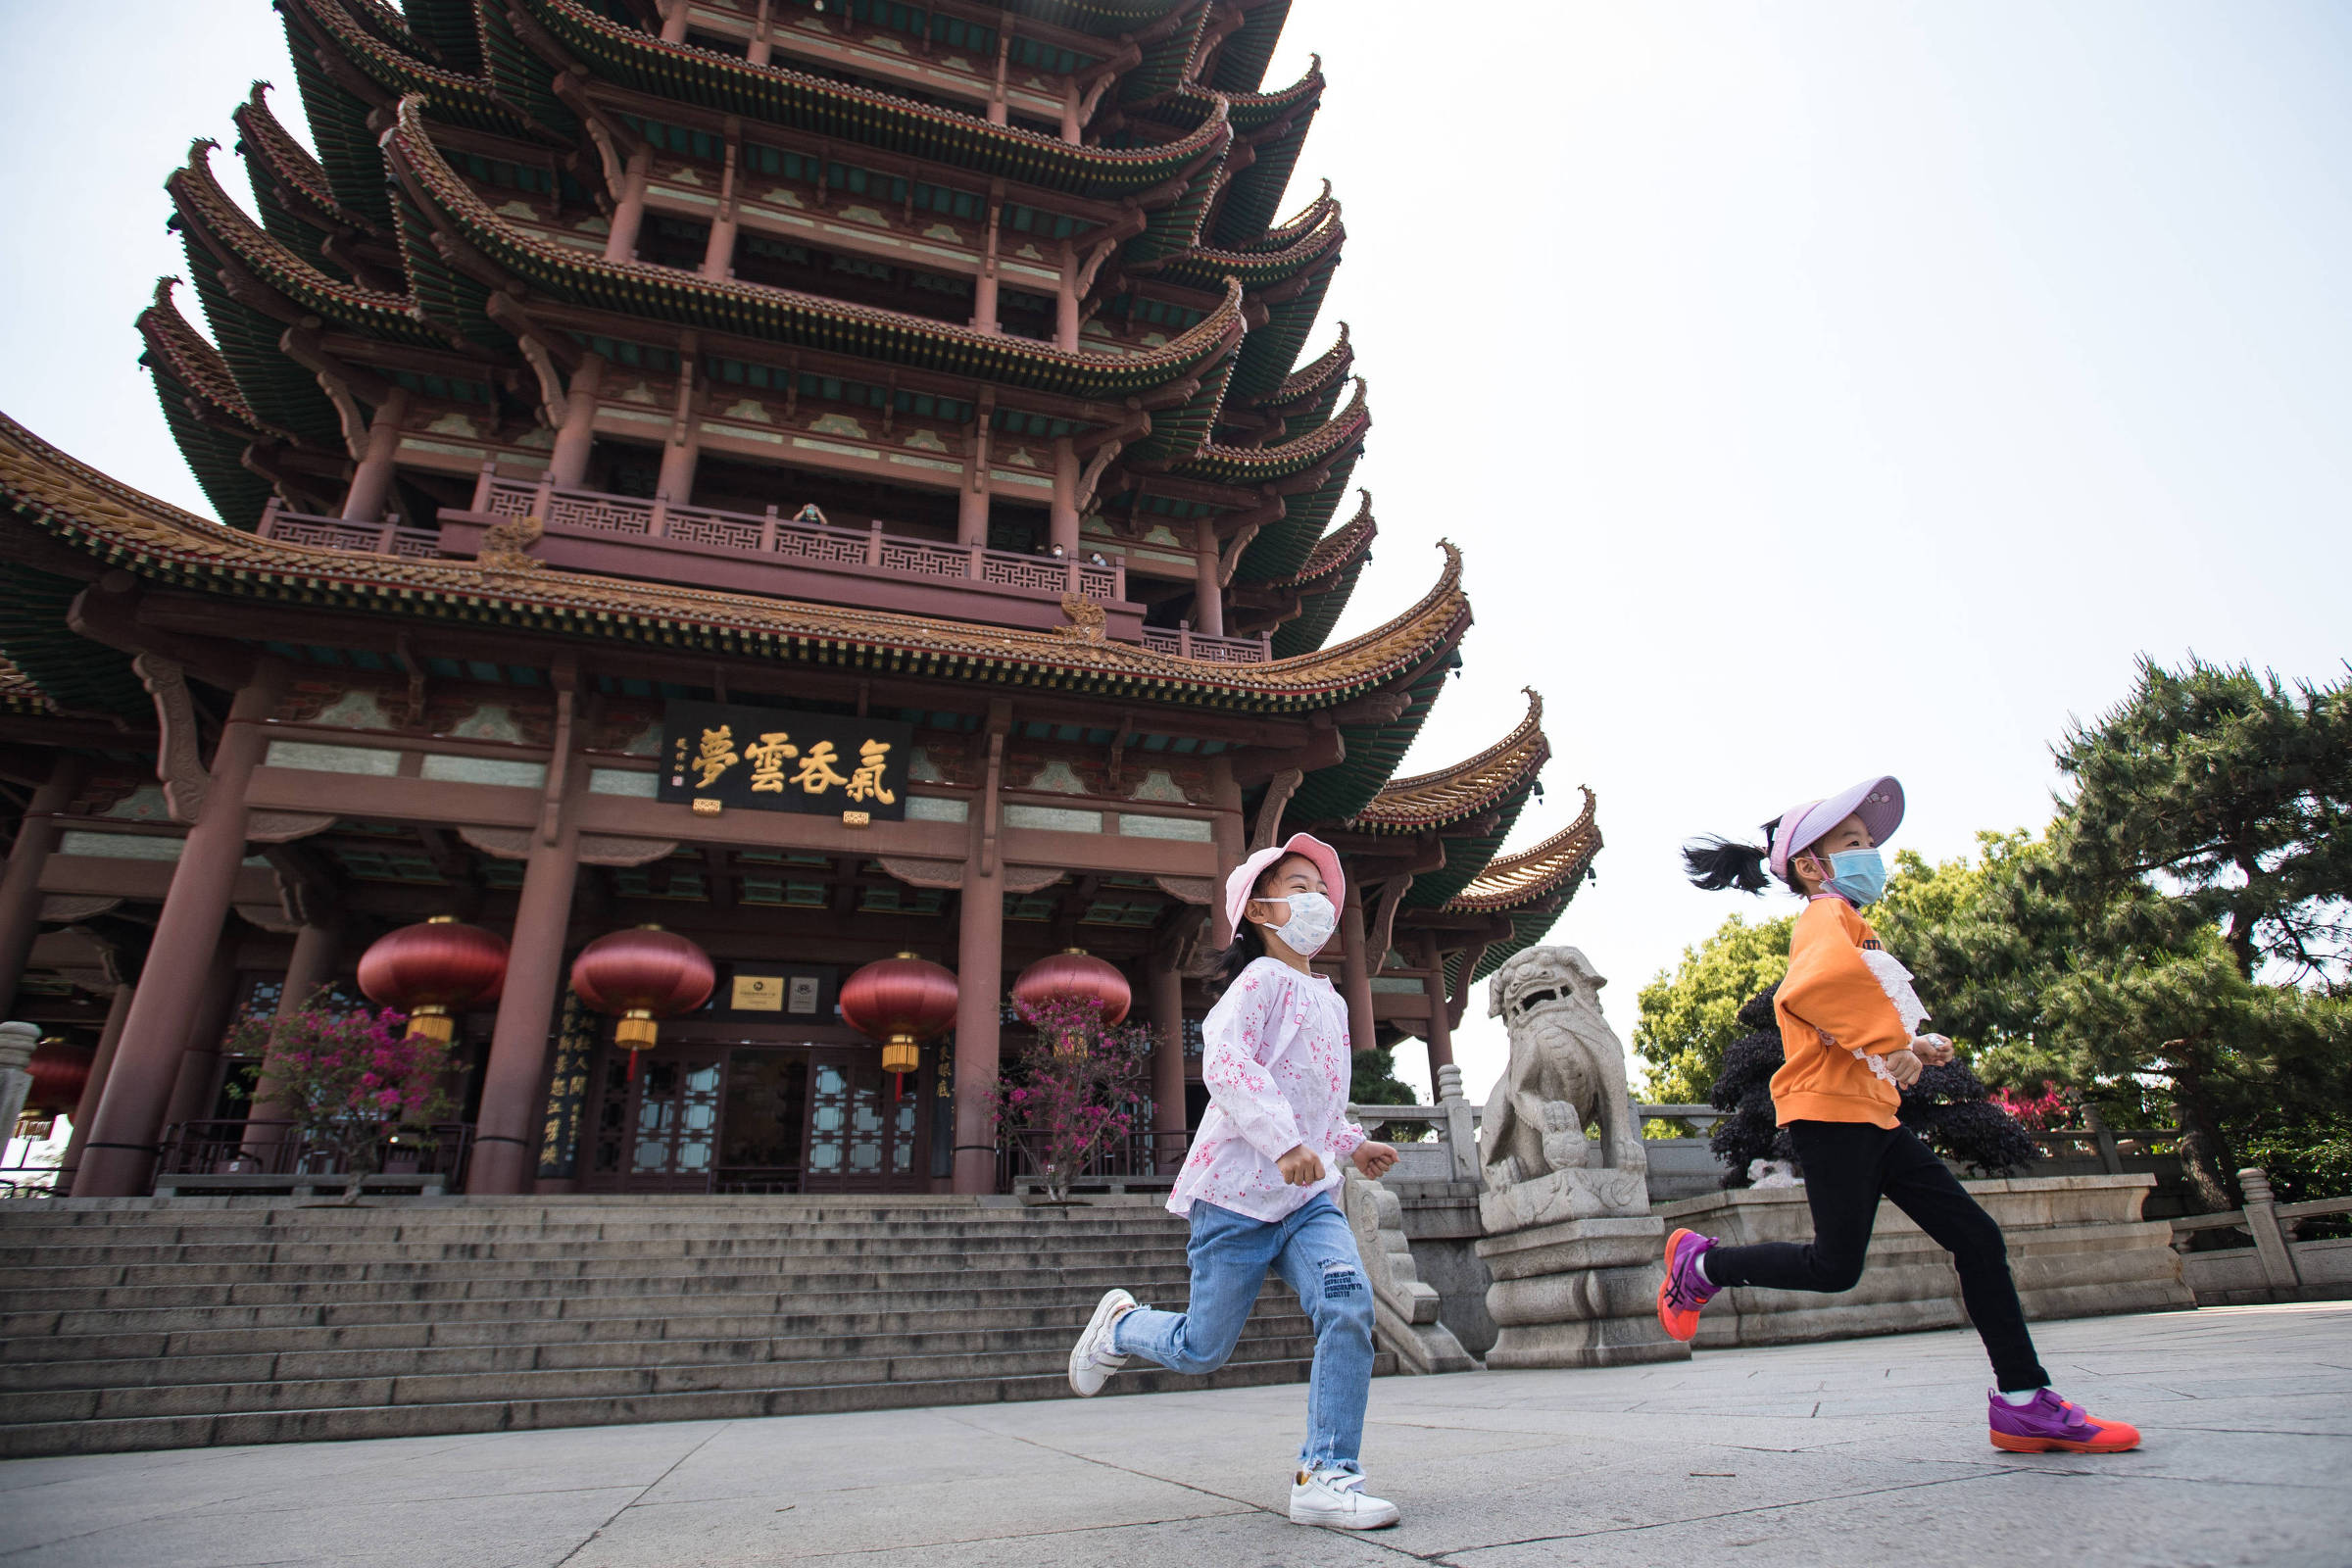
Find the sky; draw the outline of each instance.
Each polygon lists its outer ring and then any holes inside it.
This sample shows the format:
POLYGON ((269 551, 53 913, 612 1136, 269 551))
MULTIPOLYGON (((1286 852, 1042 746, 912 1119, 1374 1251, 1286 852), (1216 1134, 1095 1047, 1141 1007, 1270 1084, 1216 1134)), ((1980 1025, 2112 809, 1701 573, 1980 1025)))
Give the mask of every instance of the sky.
MULTIPOLYGON (((1675 850, 1690 834, 1745 831, 1789 805, 1883 771, 1904 780, 1911 813, 1894 844, 1941 859, 1969 853, 1979 830, 2042 825, 2051 809, 2051 742, 2127 695, 2136 658, 2245 661, 2294 678, 2339 679, 2352 645, 2352 321, 2337 300, 2352 244, 2352 9, 2280 0, 1674 2, 1502 0, 1443 12, 1398 0, 1297 0, 1268 85, 1294 80, 1319 51, 1330 82, 1288 209, 1332 179, 1350 236, 1310 357, 1349 320, 1376 423, 1355 480, 1372 491, 1382 533, 1340 636, 1371 627, 1427 592, 1443 536, 1462 547, 1477 624, 1406 769, 1443 767, 1502 736, 1540 688, 1555 754, 1515 843, 1556 832, 1594 789, 1606 847, 1550 939, 1582 948, 1609 980, 1608 1016, 1630 1040, 1639 989, 1733 912, 1778 906, 1682 884, 1675 850)), ((164 428, 130 324, 159 275, 182 268, 160 183, 196 134, 219 137, 222 180, 243 195, 228 114, 257 75, 280 82, 280 118, 301 122, 283 39, 265 0, 122 3, 96 30, 65 7, 0 6, 0 54, 21 67, 0 106, 0 409, 126 483, 208 512, 164 428)), ((1506 1042, 1477 998, 1455 1045, 1474 1096, 1499 1072, 1506 1042)), ((1405 1047, 1400 1075, 1426 1086, 1418 1047, 1405 1047)))

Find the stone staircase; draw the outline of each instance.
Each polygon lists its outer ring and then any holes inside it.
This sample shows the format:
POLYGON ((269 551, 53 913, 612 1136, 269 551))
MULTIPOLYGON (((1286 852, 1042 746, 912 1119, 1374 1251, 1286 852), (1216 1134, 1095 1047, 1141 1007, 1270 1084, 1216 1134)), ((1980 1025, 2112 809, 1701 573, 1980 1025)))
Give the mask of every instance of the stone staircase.
MULTIPOLYGON (((249 1199, 68 1200, 0 1204, 0 1457, 771 1415, 1066 1396, 1066 1350, 1103 1289, 1122 1284, 1152 1304, 1179 1306, 1186 1297, 1185 1226, 1145 1198, 1054 1210, 964 1199, 424 1199, 348 1209, 249 1199)), ((1138 1368, 1111 1380, 1115 1393, 1303 1381, 1312 1352, 1311 1329, 1285 1286, 1271 1278, 1232 1362, 1207 1380, 1138 1368)))

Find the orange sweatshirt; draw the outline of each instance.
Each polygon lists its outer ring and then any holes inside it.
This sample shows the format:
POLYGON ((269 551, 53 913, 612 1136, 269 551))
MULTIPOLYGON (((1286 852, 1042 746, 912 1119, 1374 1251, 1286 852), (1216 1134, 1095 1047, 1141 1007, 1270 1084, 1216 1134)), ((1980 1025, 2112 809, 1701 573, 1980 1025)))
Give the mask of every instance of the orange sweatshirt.
POLYGON ((1868 1122, 1889 1130, 1896 1125, 1900 1092, 1877 1057, 1908 1046, 1910 1038, 1890 1000, 1861 956, 1863 948, 1879 946, 1875 930, 1845 900, 1833 896, 1812 899, 1797 920, 1791 939, 1789 969, 1776 997, 1776 1016, 1784 1043, 1785 1063, 1770 1082, 1780 1125, 1798 1120, 1868 1122))

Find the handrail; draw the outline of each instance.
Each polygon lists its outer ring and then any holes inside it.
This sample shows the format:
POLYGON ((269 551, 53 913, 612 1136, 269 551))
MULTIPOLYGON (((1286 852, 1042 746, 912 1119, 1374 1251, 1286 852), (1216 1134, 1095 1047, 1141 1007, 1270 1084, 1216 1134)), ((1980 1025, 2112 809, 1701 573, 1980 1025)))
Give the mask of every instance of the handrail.
POLYGON ((680 504, 660 496, 648 500, 583 488, 486 476, 476 490, 476 510, 504 516, 538 515, 544 528, 575 535, 612 535, 669 541, 750 555, 788 557, 836 566, 863 567, 905 576, 979 582, 997 586, 1081 594, 1103 603, 1125 599, 1124 567, 997 550, 978 545, 953 545, 891 534, 878 519, 863 530, 785 517, 773 505, 760 514, 680 504))
POLYGON ((285 509, 278 498, 270 498, 255 530, 260 537, 286 543, 416 559, 428 559, 439 555, 439 536, 435 530, 406 527, 395 514, 375 522, 298 513, 285 509))

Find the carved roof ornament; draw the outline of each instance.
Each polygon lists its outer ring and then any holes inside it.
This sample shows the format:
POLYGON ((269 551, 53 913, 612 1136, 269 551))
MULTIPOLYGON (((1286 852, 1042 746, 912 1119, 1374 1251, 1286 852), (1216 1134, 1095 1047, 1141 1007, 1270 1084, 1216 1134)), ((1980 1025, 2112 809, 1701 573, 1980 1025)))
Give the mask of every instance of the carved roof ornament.
POLYGON ((1551 755, 1549 743, 1542 728, 1543 699, 1532 687, 1524 689, 1530 703, 1526 716, 1507 736, 1475 756, 1444 769, 1393 781, 1349 823, 1356 829, 1375 832, 1408 832, 1443 826, 1482 813, 1532 788, 1539 770, 1551 755))
POLYGON ((1595 822, 1595 799, 1591 789, 1580 786, 1586 799, 1582 811, 1571 824, 1532 848, 1494 859, 1443 907, 1453 912, 1501 912, 1525 906, 1561 890, 1573 888, 1603 844, 1595 822))

